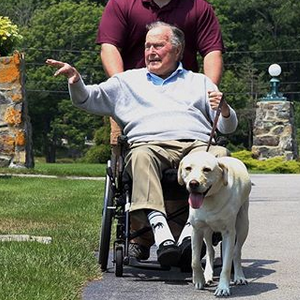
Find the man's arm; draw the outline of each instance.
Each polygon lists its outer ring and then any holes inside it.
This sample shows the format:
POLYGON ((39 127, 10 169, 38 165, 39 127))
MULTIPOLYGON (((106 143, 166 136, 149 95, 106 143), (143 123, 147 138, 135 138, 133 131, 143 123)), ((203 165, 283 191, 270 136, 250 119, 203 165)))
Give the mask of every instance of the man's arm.
POLYGON ((120 53, 120 49, 113 45, 111 44, 105 43, 101 45, 101 50, 100 55, 102 62, 103 67, 107 76, 110 77, 118 73, 124 72, 123 61, 120 53))
POLYGON ((221 80, 223 68, 223 63, 222 52, 218 50, 210 52, 204 57, 203 63, 205 65, 203 66, 204 70, 204 74, 210 78, 213 82, 214 84, 219 85, 221 80))

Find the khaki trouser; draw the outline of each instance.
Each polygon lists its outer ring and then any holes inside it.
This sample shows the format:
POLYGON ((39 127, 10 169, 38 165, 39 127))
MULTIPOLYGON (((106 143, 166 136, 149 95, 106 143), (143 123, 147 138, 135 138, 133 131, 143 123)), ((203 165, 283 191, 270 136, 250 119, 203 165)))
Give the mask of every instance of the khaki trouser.
MULTIPOLYGON (((199 151, 206 151, 207 144, 199 141, 154 141, 152 142, 141 142, 130 145, 129 152, 125 159, 126 169, 132 179, 132 199, 131 203, 132 229, 137 230, 144 226, 147 221, 144 211, 145 209, 160 211, 166 215, 170 210, 176 210, 178 205, 184 205, 184 201, 170 201, 168 208, 163 197, 161 182, 163 171, 170 168, 176 168, 182 158, 190 152, 199 151)), ((228 150, 224 147, 212 145, 208 151, 218 157, 230 155, 228 150)), ((142 244, 152 245, 152 239, 151 235, 143 235, 143 240, 142 244)), ((174 233, 171 226, 172 233, 176 236, 180 235, 181 228, 177 228, 174 233)), ((137 238, 134 242, 138 242, 137 238)))

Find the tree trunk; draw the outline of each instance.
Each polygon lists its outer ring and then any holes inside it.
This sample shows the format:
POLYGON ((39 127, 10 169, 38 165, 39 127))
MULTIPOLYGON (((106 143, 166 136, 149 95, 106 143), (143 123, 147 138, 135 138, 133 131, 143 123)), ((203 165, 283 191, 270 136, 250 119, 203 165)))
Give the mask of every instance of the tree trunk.
POLYGON ((44 151, 45 159, 47 163, 55 163, 56 161, 56 144, 53 140, 48 138, 47 135, 44 135, 44 151))

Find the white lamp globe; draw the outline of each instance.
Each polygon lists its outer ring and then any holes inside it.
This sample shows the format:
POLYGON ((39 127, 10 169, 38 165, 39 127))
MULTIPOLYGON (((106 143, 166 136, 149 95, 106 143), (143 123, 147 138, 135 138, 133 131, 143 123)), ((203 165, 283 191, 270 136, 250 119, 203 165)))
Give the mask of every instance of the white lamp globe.
POLYGON ((280 65, 276 64, 273 64, 269 66, 268 70, 269 74, 273 77, 278 76, 281 74, 281 69, 280 65))

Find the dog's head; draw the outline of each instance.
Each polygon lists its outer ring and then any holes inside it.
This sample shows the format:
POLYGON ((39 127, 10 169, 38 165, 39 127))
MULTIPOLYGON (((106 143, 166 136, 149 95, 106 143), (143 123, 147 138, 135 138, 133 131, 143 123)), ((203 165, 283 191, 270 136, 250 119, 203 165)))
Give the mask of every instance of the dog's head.
POLYGON ((228 183, 227 174, 228 176, 228 171, 226 167, 221 163, 218 160, 215 156, 209 153, 201 151, 197 151, 187 155, 181 160, 178 171, 178 181, 180 185, 185 185, 190 194, 189 199, 189 203, 192 208, 200 208, 203 203, 205 196, 209 196, 214 194, 219 190, 221 186, 226 186, 228 183))

